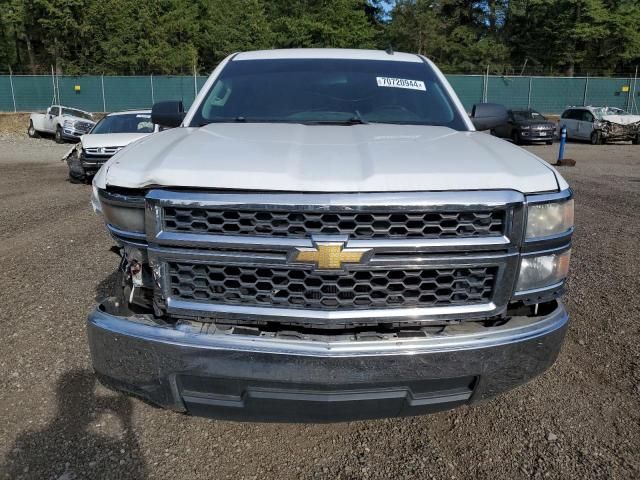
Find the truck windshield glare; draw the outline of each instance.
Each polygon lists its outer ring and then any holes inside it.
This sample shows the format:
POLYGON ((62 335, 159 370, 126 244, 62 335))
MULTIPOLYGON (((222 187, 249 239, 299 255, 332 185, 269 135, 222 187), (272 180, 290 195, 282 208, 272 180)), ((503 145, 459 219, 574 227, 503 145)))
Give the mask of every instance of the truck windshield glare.
POLYGON ((130 113, 132 114, 121 114, 104 117, 102 120, 100 120, 91 132, 91 134, 133 133, 153 133, 154 126, 150 119, 150 114, 130 113))
POLYGON ((466 125, 456 110, 450 97, 427 63, 340 59, 282 59, 278 60, 246 60, 229 62, 215 82, 195 114, 190 126, 200 126, 216 122, 254 122, 332 124, 386 123, 446 126, 458 130, 467 130, 466 125))

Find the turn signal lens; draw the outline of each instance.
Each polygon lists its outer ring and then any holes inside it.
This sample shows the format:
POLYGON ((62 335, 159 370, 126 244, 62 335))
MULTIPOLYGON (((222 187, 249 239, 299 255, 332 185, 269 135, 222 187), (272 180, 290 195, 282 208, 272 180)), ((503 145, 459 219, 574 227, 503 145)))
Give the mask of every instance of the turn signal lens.
POLYGON ((516 289, 518 292, 545 288, 561 282, 567 277, 569 268, 570 256, 570 250, 557 254, 550 254, 538 256, 522 257, 519 276, 516 289))

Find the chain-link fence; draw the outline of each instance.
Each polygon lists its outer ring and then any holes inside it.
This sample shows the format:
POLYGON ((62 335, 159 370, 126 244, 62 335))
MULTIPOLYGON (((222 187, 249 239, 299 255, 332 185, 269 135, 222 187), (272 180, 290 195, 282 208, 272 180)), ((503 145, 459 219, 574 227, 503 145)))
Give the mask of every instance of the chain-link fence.
MULTIPOLYGON (((0 112, 44 110, 53 103, 57 103, 94 112, 107 112, 138 108, 150 108, 154 102, 164 100, 182 100, 187 108, 193 101, 196 94, 207 79, 201 76, 62 76, 0 75, 0 112)), ((569 105, 606 105, 620 108, 633 112, 638 112, 640 103, 640 81, 633 78, 573 77, 457 75, 446 75, 467 110, 474 104, 484 101, 500 103, 510 108, 532 108, 547 114, 558 114, 569 105)))

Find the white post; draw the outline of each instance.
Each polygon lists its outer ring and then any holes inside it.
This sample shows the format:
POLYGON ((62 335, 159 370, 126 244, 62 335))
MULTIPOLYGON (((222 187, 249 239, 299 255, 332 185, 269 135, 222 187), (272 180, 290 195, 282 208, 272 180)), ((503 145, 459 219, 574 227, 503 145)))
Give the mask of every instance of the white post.
POLYGON ((103 108, 103 112, 106 113, 106 101, 104 85, 104 76, 102 73, 101 78, 101 86, 102 94, 103 108))
POLYGON ((194 64, 194 70, 193 68, 194 76, 194 101, 196 96, 197 98, 198 93, 197 80, 197 68, 195 62, 194 64))
POLYGON ((56 90, 56 86, 54 72, 54 68, 52 64, 51 67, 52 80, 53 92, 53 100, 52 104, 56 104, 58 103, 57 99, 56 90))
POLYGON ((12 98, 14 108, 14 112, 17 112, 16 103, 15 97, 14 88, 12 77, 12 71, 10 67, 9 66, 10 78, 10 83, 12 98))
POLYGON ((631 96, 632 100, 631 103, 630 112, 628 113, 632 113, 637 110, 636 97, 635 98, 636 91, 636 87, 638 75, 638 66, 636 65, 631 96))
POLYGON ((583 97, 583 106, 585 106, 587 105, 587 101, 588 87, 589 79, 588 74, 587 74, 585 82, 585 85, 583 97))
POLYGON ((56 83, 56 87, 58 103, 62 105, 62 101, 60 93, 59 84, 59 76, 56 71, 55 77, 56 83))
POLYGON ((488 91, 489 71, 489 65, 487 65, 486 73, 485 78, 485 82, 483 96, 483 102, 486 103, 488 98, 488 91))
POLYGON ((155 103, 154 94, 153 75, 151 73, 150 77, 151 95, 152 105, 155 103))

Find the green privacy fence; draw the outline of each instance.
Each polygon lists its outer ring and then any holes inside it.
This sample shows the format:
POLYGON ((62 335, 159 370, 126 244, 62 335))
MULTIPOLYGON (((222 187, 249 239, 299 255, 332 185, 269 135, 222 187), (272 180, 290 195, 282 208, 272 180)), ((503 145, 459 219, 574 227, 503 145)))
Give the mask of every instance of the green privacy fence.
POLYGON ((54 102, 92 112, 109 112, 130 109, 149 108, 155 101, 181 99, 188 107, 192 103, 198 90, 203 86, 207 77, 200 76, 62 76, 0 75, 0 111, 33 111, 44 110, 54 102))
MULTIPOLYGON (((198 90, 204 85, 207 77, 181 76, 58 76, 0 75, 0 111, 33 111, 44 110, 54 102, 94 112, 111 111, 139 108, 150 108, 155 101, 181 99, 187 107, 192 103, 198 90)), ((640 81, 629 78, 571 77, 510 77, 475 75, 447 75, 448 79, 467 110, 471 110, 472 105, 484 101, 501 103, 510 108, 533 108, 547 114, 557 114, 570 105, 602 105, 613 106, 636 112, 640 103, 640 81)))
POLYGON ((636 112, 640 103, 640 81, 631 78, 571 77, 513 77, 491 76, 447 75, 448 80, 469 112, 473 104, 484 101, 500 103, 510 108, 531 108, 547 114, 560 114, 567 106, 584 105, 606 105, 636 112))

